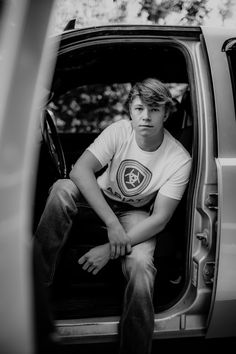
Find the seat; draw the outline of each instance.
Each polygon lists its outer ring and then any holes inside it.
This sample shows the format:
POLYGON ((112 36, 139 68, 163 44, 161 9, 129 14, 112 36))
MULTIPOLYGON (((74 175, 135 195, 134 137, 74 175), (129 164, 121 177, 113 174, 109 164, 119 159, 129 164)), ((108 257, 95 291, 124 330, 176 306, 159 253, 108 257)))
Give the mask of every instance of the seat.
POLYGON ((191 101, 189 88, 184 93, 180 102, 176 101, 176 107, 174 112, 170 116, 165 124, 165 128, 180 142, 191 155, 192 153, 193 128, 192 116, 191 101))

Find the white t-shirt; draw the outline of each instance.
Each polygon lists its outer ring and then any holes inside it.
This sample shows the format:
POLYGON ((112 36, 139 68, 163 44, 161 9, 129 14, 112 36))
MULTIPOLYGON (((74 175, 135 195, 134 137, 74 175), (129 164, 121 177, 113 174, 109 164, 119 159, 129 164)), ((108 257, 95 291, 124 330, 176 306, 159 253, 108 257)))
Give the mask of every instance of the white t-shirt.
POLYGON ((156 196, 157 192, 174 199, 180 200, 188 183, 191 165, 191 158, 189 154, 179 142, 166 130, 164 130, 164 138, 162 143, 158 149, 152 152, 148 152, 143 150, 137 145, 134 132, 131 121, 125 120, 121 120, 112 124, 102 131, 100 134, 87 149, 98 159, 102 166, 109 165, 104 173, 98 177, 97 181, 100 187, 107 196, 112 199, 118 201, 128 203, 136 207, 144 206, 156 196))

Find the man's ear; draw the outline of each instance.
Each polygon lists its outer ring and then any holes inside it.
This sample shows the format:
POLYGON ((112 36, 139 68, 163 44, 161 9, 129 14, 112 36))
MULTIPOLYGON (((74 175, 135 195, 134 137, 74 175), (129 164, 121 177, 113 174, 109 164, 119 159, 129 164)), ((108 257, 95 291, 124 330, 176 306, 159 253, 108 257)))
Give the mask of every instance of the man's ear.
POLYGON ((169 107, 166 107, 165 111, 164 120, 162 121, 166 122, 169 117, 171 113, 171 109, 170 111, 169 107))
POLYGON ((169 110, 166 110, 163 121, 166 122, 169 117, 170 113, 169 110))

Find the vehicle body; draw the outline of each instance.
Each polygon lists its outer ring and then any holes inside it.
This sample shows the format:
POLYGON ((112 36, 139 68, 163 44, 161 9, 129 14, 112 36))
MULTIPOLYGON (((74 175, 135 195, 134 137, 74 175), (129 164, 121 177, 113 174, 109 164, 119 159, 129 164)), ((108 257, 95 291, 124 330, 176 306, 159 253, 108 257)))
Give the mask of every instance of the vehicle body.
MULTIPOLYGON (((37 46, 28 31, 37 12, 50 13, 50 2, 35 5, 30 1, 30 18, 22 16, 27 23, 21 26, 21 36, 10 46, 12 59, 2 77, 6 95, 2 95, 3 104, 0 123, 0 148, 1 262, 1 307, 10 320, 4 323, 0 345, 11 353, 14 346, 9 337, 19 340, 23 352, 31 352, 33 339, 26 334, 32 332, 32 288, 29 240, 32 236, 45 203, 49 187, 58 176, 54 173, 42 140, 38 145, 35 138, 41 113, 46 108, 52 111, 56 119, 68 171, 81 153, 100 131, 91 129, 94 124, 92 119, 87 130, 81 130, 81 122, 78 111, 77 122, 70 120, 69 125, 65 124, 68 115, 61 119, 64 101, 75 92, 78 105, 103 87, 112 87, 127 88, 132 83, 146 77, 155 76, 181 91, 175 91, 181 107, 166 127, 182 142, 192 155, 193 165, 189 185, 177 214, 174 218, 166 237, 162 238, 157 256, 157 261, 160 277, 154 293, 155 315, 154 339, 197 336, 208 338, 236 336, 236 172, 235 67, 236 33, 234 29, 187 27, 173 27, 149 25, 116 25, 70 30, 48 41, 45 50, 46 32, 41 24, 37 23, 41 30, 37 46), (169 263, 175 254, 175 247, 169 252, 169 237, 173 242, 181 256, 182 280, 177 286, 169 282, 169 263), (41 89, 42 82, 51 94, 43 99, 41 89), (32 59, 26 67, 25 62, 30 52, 32 59), (13 301, 15 312, 8 312, 13 301), (82 96, 85 89, 86 97, 82 96), (13 103, 9 103, 10 96, 13 103)), ((63 343, 99 342, 117 340, 123 286, 118 267, 106 271, 96 278, 83 275, 76 261, 79 253, 94 243, 93 226, 86 219, 84 225, 76 226, 82 235, 80 239, 72 236, 72 241, 66 248, 57 275, 53 308, 57 328, 63 343), (68 287, 69 291, 60 292, 68 287)), ((73 106, 70 101, 67 107, 73 108, 70 117, 74 118, 73 106)), ((92 100, 83 111, 91 117, 91 111, 86 111, 92 100)))

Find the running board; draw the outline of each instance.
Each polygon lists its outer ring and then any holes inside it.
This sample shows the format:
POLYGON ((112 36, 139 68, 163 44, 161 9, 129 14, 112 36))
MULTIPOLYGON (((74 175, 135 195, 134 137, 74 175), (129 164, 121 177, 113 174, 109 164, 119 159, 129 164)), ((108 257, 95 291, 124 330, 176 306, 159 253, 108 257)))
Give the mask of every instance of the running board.
MULTIPOLYGON (((75 319, 69 320, 60 320, 56 321, 56 327, 62 343, 66 344, 106 342, 118 341, 118 326, 120 317, 105 317, 103 318, 75 319)), ((206 328, 206 317, 202 315, 189 315, 181 314, 173 317, 163 318, 157 314, 155 318, 154 339, 162 339, 180 337, 201 337, 205 336, 206 328)))

